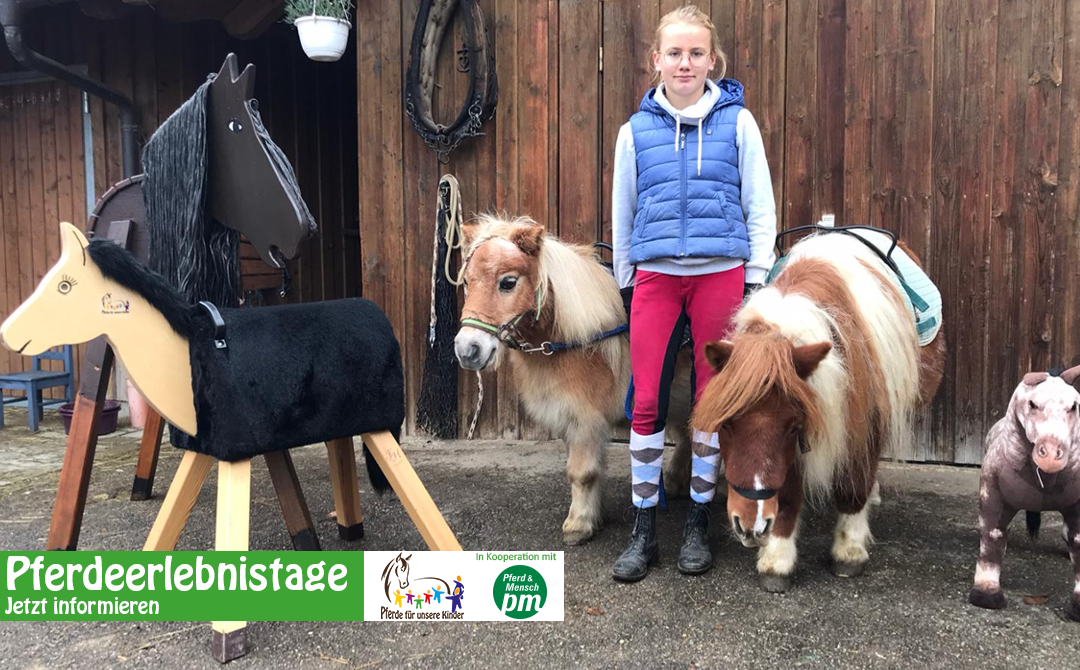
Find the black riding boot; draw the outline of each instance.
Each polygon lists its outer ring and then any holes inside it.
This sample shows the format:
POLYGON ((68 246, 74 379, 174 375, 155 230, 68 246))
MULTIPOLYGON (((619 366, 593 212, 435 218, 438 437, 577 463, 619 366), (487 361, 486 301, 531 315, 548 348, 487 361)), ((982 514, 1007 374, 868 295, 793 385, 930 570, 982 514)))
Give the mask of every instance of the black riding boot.
POLYGON ((629 544, 616 560, 613 569, 613 576, 616 580, 626 582, 636 582, 645 577, 650 565, 658 561, 659 555, 658 544, 656 538, 656 506, 647 508, 638 508, 629 544))
POLYGON ((684 536, 677 567, 680 572, 690 575, 697 575, 705 573, 713 567, 713 559, 708 543, 708 527, 709 503, 701 503, 693 502, 689 510, 684 531, 684 536))

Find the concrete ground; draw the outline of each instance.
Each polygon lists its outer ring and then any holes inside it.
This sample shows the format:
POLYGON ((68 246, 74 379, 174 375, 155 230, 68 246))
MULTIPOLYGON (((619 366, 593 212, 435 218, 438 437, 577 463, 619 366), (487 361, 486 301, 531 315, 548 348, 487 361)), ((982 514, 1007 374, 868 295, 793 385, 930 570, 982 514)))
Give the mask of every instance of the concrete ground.
MULTIPOLYGON (((828 572, 831 512, 810 512, 800 540, 801 562, 793 591, 781 596, 764 593, 756 584, 753 553, 737 543, 715 518, 712 539, 718 567, 700 578, 684 577, 674 567, 687 501, 674 501, 661 518, 661 564, 640 584, 613 583, 609 571, 630 530, 626 445, 613 444, 608 448, 606 528, 589 545, 566 548, 566 611, 564 623, 486 623, 415 626, 393 623, 252 623, 249 628, 250 654, 229 667, 336 670, 355 668, 838 668, 1075 668, 1080 655, 1080 625, 1064 619, 1062 609, 1074 583, 1056 518, 1045 518, 1042 536, 1034 546, 1025 538, 1018 518, 1002 577, 1010 608, 994 613, 966 604, 978 547, 976 509, 977 469, 885 464, 882 473, 882 503, 871 522, 877 538, 865 576, 841 581, 828 572)), ((560 526, 570 499, 564 475, 564 450, 560 443, 433 441, 413 438, 403 446, 463 546, 469 549, 562 550, 560 526)), ((79 668, 217 668, 209 653, 209 625, 201 623, 0 623, 0 669, 79 668)), ((43 548, 65 442, 59 418, 51 411, 42 433, 30 436, 21 417, 9 410, 7 429, 0 431, 0 551, 43 548)), ((153 501, 128 502, 139 434, 128 430, 100 440, 79 549, 140 549, 180 457, 175 449, 164 447, 153 501)), ((354 546, 337 539, 324 448, 294 450, 294 458, 324 549, 423 550, 424 544, 393 495, 377 497, 361 482, 367 537, 354 546)), ((291 546, 264 466, 253 467, 252 549, 285 549, 291 546)), ((206 550, 213 546, 213 483, 209 481, 177 548, 206 550)))

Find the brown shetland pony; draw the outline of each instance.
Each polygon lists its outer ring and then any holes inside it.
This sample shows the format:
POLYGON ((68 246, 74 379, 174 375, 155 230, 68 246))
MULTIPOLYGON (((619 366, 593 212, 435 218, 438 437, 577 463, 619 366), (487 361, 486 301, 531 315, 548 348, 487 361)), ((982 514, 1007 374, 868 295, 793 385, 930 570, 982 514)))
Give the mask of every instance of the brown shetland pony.
MULTIPOLYGON (((463 227, 466 293, 462 314, 463 325, 455 339, 455 353, 463 369, 480 370, 509 358, 515 386, 527 413, 536 422, 564 440, 568 448, 567 474, 571 487, 571 505, 563 526, 563 539, 566 544, 580 544, 591 538, 601 525, 601 482, 604 470, 603 447, 609 443, 612 425, 625 421, 624 400, 630 374, 629 343, 625 334, 557 353, 524 352, 516 345, 527 343, 536 348, 545 342, 589 342, 593 337, 626 322, 617 284, 588 247, 569 245, 545 233, 545 228, 527 217, 509 220, 484 215, 463 227), (514 325, 512 341, 502 340, 484 326, 514 325)), ((690 479, 689 399, 689 361, 680 359, 673 385, 669 421, 669 436, 676 444, 665 470, 665 484, 670 495, 686 494, 690 479)))
POLYGON ((759 547, 757 567, 762 588, 776 592, 788 590, 796 564, 796 535, 803 498, 832 500, 839 511, 832 550, 833 570, 839 577, 861 574, 872 538, 868 523, 868 504, 878 502, 876 478, 879 458, 885 452, 901 453, 912 438, 913 414, 931 400, 940 382, 945 352, 943 333, 920 349, 913 319, 902 301, 899 285, 886 265, 862 243, 842 233, 810 236, 793 247, 784 268, 772 284, 756 292, 737 314, 733 338, 706 346, 706 355, 717 373, 707 386, 691 420, 695 430, 718 431, 728 484, 728 515, 733 531, 746 547, 759 547))

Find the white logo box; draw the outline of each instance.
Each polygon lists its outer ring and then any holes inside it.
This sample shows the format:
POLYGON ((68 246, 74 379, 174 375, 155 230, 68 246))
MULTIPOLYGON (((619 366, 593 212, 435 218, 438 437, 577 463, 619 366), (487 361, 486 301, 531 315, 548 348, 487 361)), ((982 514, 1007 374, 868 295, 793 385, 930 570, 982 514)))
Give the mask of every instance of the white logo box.
POLYGON ((364 621, 394 621, 413 624, 423 624, 441 621, 564 621, 564 551, 506 551, 486 550, 457 552, 441 551, 364 551, 364 621), (521 565, 532 568, 542 577, 547 597, 537 610, 537 587, 529 581, 531 577, 508 579, 502 575, 507 568, 521 565), (496 580, 501 580, 510 595, 497 604, 493 594, 496 580), (520 616, 534 612, 523 619, 504 614, 503 608, 520 616), (415 600, 418 595, 422 598, 420 606, 416 606, 415 600), (409 602, 410 591, 414 601, 409 602))

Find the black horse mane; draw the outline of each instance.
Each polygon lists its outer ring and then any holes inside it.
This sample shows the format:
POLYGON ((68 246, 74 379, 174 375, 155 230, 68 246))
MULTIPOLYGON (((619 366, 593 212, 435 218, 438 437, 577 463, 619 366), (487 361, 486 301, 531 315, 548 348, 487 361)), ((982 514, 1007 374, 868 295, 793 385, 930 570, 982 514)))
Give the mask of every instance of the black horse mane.
POLYGON ((175 332, 185 338, 190 339, 194 332, 194 314, 200 308, 192 305, 160 275, 152 271, 138 261, 127 251, 108 240, 91 240, 86 250, 104 276, 135 292, 144 298, 165 317, 169 324, 175 332))
POLYGON ((208 156, 206 118, 208 91, 213 75, 155 131, 144 147, 141 161, 145 175, 142 186, 150 235, 149 266, 168 280, 191 304, 205 299, 223 307, 237 307, 240 288, 239 233, 221 224, 207 214, 208 178, 208 156))

